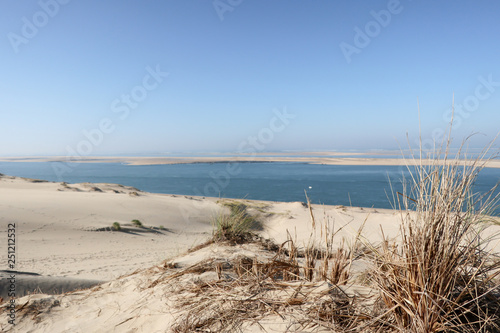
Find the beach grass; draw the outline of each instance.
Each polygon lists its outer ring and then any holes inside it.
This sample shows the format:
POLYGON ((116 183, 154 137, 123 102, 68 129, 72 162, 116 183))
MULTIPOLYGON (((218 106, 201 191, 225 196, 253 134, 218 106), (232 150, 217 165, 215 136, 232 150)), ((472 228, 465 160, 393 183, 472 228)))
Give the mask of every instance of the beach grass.
POLYGON ((404 193, 397 192, 394 197, 396 206, 401 214, 401 236, 399 241, 391 243, 385 239, 381 247, 375 250, 373 279, 388 312, 388 321, 401 332, 487 332, 499 330, 500 289, 498 279, 500 264, 486 248, 491 239, 481 239, 481 232, 491 221, 491 216, 500 199, 494 188, 487 193, 474 193, 474 183, 487 162, 491 145, 485 149, 479 157, 472 159, 464 158, 467 154, 465 141, 456 155, 450 156, 451 141, 448 137, 437 151, 430 156, 431 164, 423 163, 423 159, 428 157, 421 151, 412 167, 408 166, 410 178, 403 181, 404 193))
POLYGON ((222 211, 212 218, 213 229, 213 239, 215 242, 226 241, 239 243, 247 241, 253 238, 254 234, 253 230, 260 226, 260 222, 253 216, 248 213, 246 204, 238 202, 223 203, 223 206, 228 207, 230 211, 229 213, 222 211))

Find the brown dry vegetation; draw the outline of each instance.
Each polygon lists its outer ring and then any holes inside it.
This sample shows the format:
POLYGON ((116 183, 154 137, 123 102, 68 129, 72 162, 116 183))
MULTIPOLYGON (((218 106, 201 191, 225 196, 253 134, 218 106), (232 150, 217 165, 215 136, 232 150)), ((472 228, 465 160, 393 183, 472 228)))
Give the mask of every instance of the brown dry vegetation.
POLYGON ((443 331, 464 332, 490 332, 499 330, 500 292, 498 278, 500 263, 497 257, 487 251, 486 247, 490 239, 481 239, 481 232, 491 221, 490 215, 498 202, 494 187, 489 193, 479 195, 473 192, 473 186, 477 176, 486 163, 487 148, 479 158, 465 162, 459 158, 465 153, 461 150, 450 159, 449 140, 442 151, 438 151, 432 165, 418 165, 411 173, 412 179, 406 184, 404 193, 399 193, 398 200, 402 221, 400 246, 386 242, 375 253, 374 281, 381 293, 381 297, 390 314, 390 321, 402 331, 415 332, 439 332, 443 331), (444 163, 437 163, 439 156, 444 156, 444 163))

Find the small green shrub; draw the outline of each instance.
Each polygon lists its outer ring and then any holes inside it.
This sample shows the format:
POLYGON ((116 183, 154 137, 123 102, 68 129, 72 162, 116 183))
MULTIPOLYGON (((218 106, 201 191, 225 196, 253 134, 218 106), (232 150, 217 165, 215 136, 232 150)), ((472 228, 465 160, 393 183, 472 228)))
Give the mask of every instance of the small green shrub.
POLYGON ((119 222, 114 222, 112 225, 113 232, 114 231, 121 231, 121 226, 119 222))
POLYGON ((161 230, 165 230, 165 227, 162 225, 160 225, 159 228, 161 230))
POLYGON ((132 224, 133 224, 138 227, 143 227, 143 225, 141 221, 136 219, 134 219, 133 221, 132 219, 132 224))

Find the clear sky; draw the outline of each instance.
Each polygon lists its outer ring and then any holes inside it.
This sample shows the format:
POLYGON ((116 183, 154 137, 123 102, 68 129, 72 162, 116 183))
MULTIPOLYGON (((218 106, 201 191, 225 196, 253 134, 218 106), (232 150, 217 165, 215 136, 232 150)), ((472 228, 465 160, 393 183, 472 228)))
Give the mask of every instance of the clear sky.
POLYGON ((214 151, 237 151, 250 142, 260 150, 309 150, 398 149, 398 142, 404 145, 407 131, 413 145, 418 135, 418 100, 420 104, 423 139, 429 142, 447 128, 453 93, 458 111, 453 137, 459 141, 468 134, 479 131, 478 145, 493 138, 500 129, 500 1, 433 1, 229 0, 100 1, 94 0, 5 0, 0 3, 0 155, 65 155, 72 151, 90 155, 214 151))

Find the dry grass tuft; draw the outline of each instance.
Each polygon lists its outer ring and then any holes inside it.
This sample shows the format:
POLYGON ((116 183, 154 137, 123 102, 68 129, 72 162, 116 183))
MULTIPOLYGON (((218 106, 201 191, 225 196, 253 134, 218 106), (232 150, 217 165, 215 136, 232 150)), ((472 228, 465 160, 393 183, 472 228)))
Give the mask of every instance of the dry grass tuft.
POLYGON ((329 217, 325 216, 322 220, 318 222, 314 215, 309 199, 306 194, 311 220, 311 233, 309 237, 309 241, 304 250, 305 256, 304 275, 308 281, 313 281, 315 273, 318 279, 337 285, 345 285, 350 277, 350 270, 356 255, 359 251, 360 247, 361 234, 364 227, 364 222, 360 227, 355 236, 351 244, 347 246, 345 238, 336 241, 336 235, 344 228, 348 226, 348 224, 335 230, 335 226, 334 221, 330 221, 329 217), (319 267, 316 266, 319 260, 319 267))
POLYGON ((166 280, 172 288, 177 288, 172 294, 183 295, 175 300, 176 306, 181 312, 172 328, 172 332, 238 332, 243 330, 243 325, 256 324, 267 317, 277 316, 290 323, 294 330, 315 328, 328 328, 335 332, 354 330, 359 323, 366 322, 370 317, 361 313, 355 306, 356 298, 347 295, 341 288, 323 281, 309 282, 304 275, 296 275, 298 267, 278 259, 284 253, 280 253, 270 260, 260 260, 256 258, 243 257, 233 262, 222 265, 214 261, 211 266, 207 264, 186 269, 181 273, 174 274, 166 280), (187 284, 180 282, 184 275, 201 269, 205 272, 214 270, 218 279, 187 284), (286 282, 283 272, 287 272, 294 278, 286 282))
POLYGON ((404 193, 399 193, 397 203, 400 208, 402 223, 400 244, 391 244, 387 241, 376 251, 373 278, 381 293, 381 299, 388 310, 389 320, 402 332, 488 332, 500 330, 500 304, 498 300, 500 290, 497 278, 500 262, 491 260, 492 256, 485 249, 488 240, 482 239, 479 234, 486 224, 492 209, 498 201, 498 196, 493 195, 495 189, 484 195, 473 194, 473 186, 477 176, 487 161, 485 157, 489 149, 484 150, 480 157, 473 160, 463 160, 463 147, 454 157, 450 158, 450 139, 443 150, 439 150, 432 160, 432 165, 424 165, 420 154, 420 162, 411 172, 411 180, 405 183, 404 193))
MULTIPOLYGON (((173 274, 157 283, 167 283, 177 290, 172 294, 185 295, 189 293, 192 297, 183 296, 176 300, 176 306, 181 311, 172 332, 238 332, 244 329, 243 325, 257 324, 263 319, 276 316, 287 322, 289 331, 312 330, 327 330, 335 332, 355 331, 361 323, 367 328, 381 326, 364 310, 362 297, 348 292, 349 287, 350 269, 354 256, 357 239, 350 248, 342 240, 340 249, 334 250, 334 237, 337 233, 329 221, 320 222, 315 219, 311 208, 311 221, 315 221, 309 244, 301 248, 288 232, 286 242, 278 246, 271 246, 262 240, 251 243, 258 244, 262 250, 275 250, 267 252, 270 257, 260 256, 252 257, 242 256, 222 263, 216 260, 202 263, 173 274), (180 283, 184 276, 195 272, 203 273, 212 272, 213 280, 187 284, 180 283), (316 240, 316 227, 323 240, 316 240)), ((229 230, 216 224, 214 234, 226 243, 233 244, 238 243, 224 241, 245 239, 239 236, 222 236, 224 230, 229 230)), ((231 206, 231 219, 236 219, 237 224, 243 219, 241 206, 231 206)))

